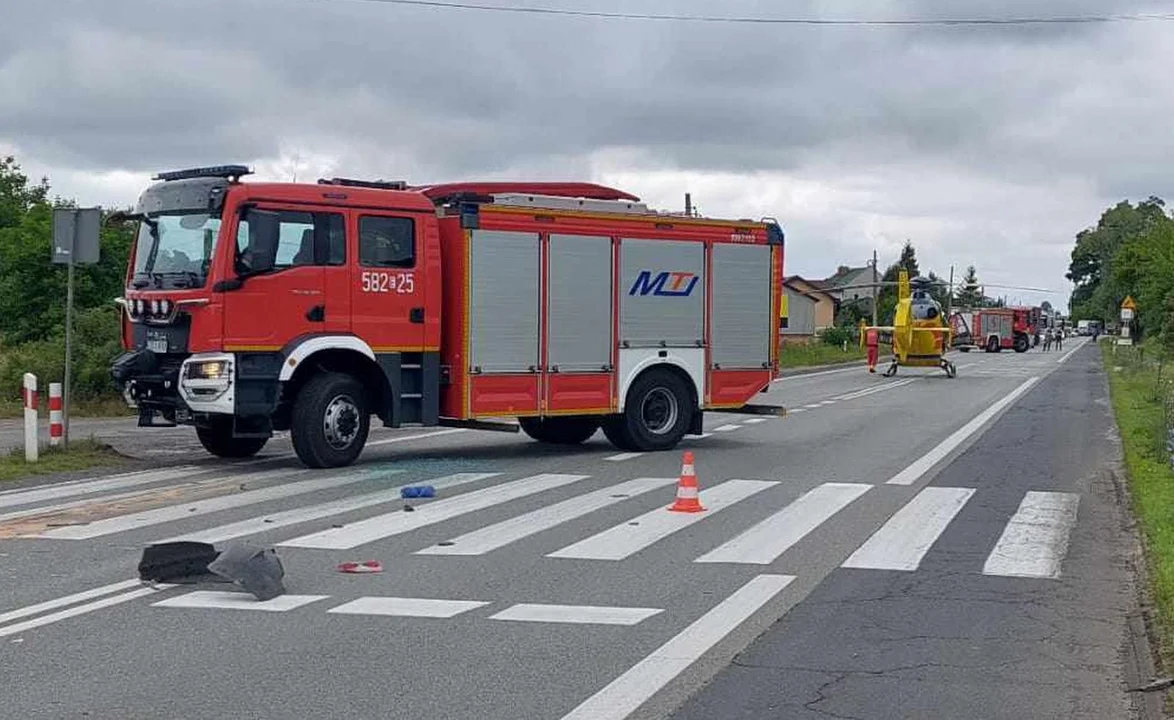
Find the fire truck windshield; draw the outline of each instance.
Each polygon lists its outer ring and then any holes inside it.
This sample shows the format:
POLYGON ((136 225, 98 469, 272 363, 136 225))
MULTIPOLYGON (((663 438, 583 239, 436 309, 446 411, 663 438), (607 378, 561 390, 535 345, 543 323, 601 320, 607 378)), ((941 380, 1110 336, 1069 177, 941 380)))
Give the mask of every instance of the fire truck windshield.
POLYGON ((202 287, 206 281, 221 223, 221 219, 204 212, 164 213, 142 216, 135 251, 135 271, 133 281, 135 287, 166 289, 202 287))

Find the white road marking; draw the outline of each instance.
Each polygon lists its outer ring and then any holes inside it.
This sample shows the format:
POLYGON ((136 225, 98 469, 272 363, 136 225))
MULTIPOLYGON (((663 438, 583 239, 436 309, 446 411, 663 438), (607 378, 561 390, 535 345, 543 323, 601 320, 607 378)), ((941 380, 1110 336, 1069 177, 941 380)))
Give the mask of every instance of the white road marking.
POLYGON ((819 405, 823 406, 836 404, 837 401, 833 400, 824 400, 819 403, 819 405))
POLYGON ((18 634, 67 619, 150 595, 163 590, 169 589, 176 586, 168 584, 163 584, 152 587, 143 587, 136 590, 107 597, 23 622, 0 627, 0 638, 18 634))
POLYGON ((812 404, 808 404, 804 405, 804 409, 817 409, 821 407, 821 403, 810 403, 812 404))
POLYGON ((363 597, 328 610, 327 614, 364 615, 439 618, 450 618, 489 604, 484 601, 466 601, 420 598, 394 597, 363 597))
POLYGON ((1078 494, 1029 491, 1006 526, 1001 536, 984 564, 983 573, 989 575, 1020 577, 1059 578, 1063 558, 1066 553, 1071 531, 1077 521, 1078 494))
POLYGON ((1005 408, 1012 404, 1038 381, 1040 377, 1032 377, 1005 396, 991 405, 924 455, 888 480, 887 484, 912 485, 934 466, 973 435, 979 432, 988 421, 1005 408))
POLYGON ((284 594, 266 601, 260 601, 251 594, 246 592, 216 591, 194 591, 151 604, 155 607, 201 609, 233 609, 272 612, 285 612, 331 597, 328 595, 300 595, 284 594))
POLYGON ((606 457, 605 460, 615 462, 620 462, 642 456, 646 453, 638 452, 626 452, 606 457))
POLYGON ((841 483, 824 483, 801 496, 781 510, 724 544, 696 559, 700 563, 724 563, 769 564, 838 512, 870 489, 872 485, 841 483))
POLYGON ((16 506, 112 490, 134 487, 173 479, 207 471, 193 466, 129 473, 65 484, 55 485, 7 493, 0 495, 0 508, 16 506))
MULTIPOLYGON (((259 516, 193 533, 170 538, 156 542, 190 541, 212 543, 259 533, 274 529, 302 523, 400 500, 400 486, 393 489, 339 499, 325 503, 272 514, 259 516)), ((438 489, 449 488, 498 476, 501 473, 457 473, 425 483, 438 489)), ((390 471, 396 474, 403 471, 390 471)))
POLYGON ((736 430, 740 428, 740 425, 736 424, 726 424, 713 429, 714 432, 728 432, 736 430))
POLYGON ((437 523, 475 511, 583 480, 588 475, 542 474, 527 478, 420 505, 412 512, 399 511, 379 515, 339 528, 333 528, 284 541, 278 546, 324 549, 347 549, 437 523))
POLYGON ((144 584, 139 579, 131 579, 104 586, 28 606, 0 614, 0 624, 70 605, 135 587, 140 587, 144 584))
POLYGON ((49 529, 35 537, 43 538, 77 540, 93 538, 240 507, 339 487, 370 479, 369 473, 356 473, 341 476, 296 482, 167 506, 99 520, 85 525, 68 526, 49 529))
POLYGON ((1062 364, 1066 362, 1076 351, 1083 347, 1084 343, 1081 343, 1068 352, 1057 360, 1057 364, 1062 364))
POLYGON ((662 609, 650 608, 582 606, 538 604, 517 604, 489 617, 490 620, 501 620, 529 622, 580 624, 595 624, 633 626, 652 616, 662 613, 662 609))
POLYGON ((773 575, 758 575, 685 629, 566 715, 561 720, 624 720, 632 713, 776 596, 793 580, 795 576, 773 575))
POLYGON ((578 496, 480 529, 452 539, 449 544, 431 546, 415 553, 426 555, 481 555, 560 524, 622 501, 677 482, 679 478, 639 478, 578 496))
POLYGON ((703 439, 712 436, 712 433, 703 433, 699 435, 686 435, 687 438, 699 439, 703 439))
POLYGON ((700 502, 707 509, 703 512, 693 513, 671 512, 664 506, 550 554, 546 557, 600 560, 621 560, 688 526, 700 521, 733 504, 778 484, 773 481, 741 480, 734 479, 700 492, 700 502))
POLYGON ((924 556, 976 490, 969 488, 927 487, 899 510, 843 563, 842 567, 865 569, 911 571, 916 570, 924 556))
POLYGON ((766 422, 772 418, 768 418, 762 417, 764 418, 751 418, 744 420, 744 424, 758 424, 766 422))
POLYGON ((917 378, 908 378, 899 381, 887 382, 878 386, 871 387, 835 397, 834 400, 850 400, 858 398, 904 386, 916 381, 917 378))
POLYGON ((802 413, 807 411, 807 408, 795 408, 791 410, 788 412, 792 414, 798 413, 802 413))
MULTIPOLYGON (((87 497, 49 505, 44 505, 12 511, 0 515, 0 523, 26 517, 40 516, 83 507, 107 505, 129 499, 149 497, 152 492, 167 492, 184 488, 196 490, 203 487, 214 486, 235 481, 254 483, 259 483, 276 478, 290 478, 291 470, 277 470, 260 473, 248 474, 213 475, 203 479, 172 485, 165 485, 158 488, 139 489, 96 497, 87 497)), ((304 470, 294 470, 294 477, 308 472, 304 470)))
POLYGON ((789 375, 775 379, 771 382, 794 381, 810 378, 856 371, 866 367, 862 362, 861 364, 850 367, 806 373, 801 373, 793 375, 789 375))
POLYGON ((412 435, 397 437, 381 440, 366 443, 365 447, 369 447, 378 446, 414 440, 442 436, 467 432, 465 428, 450 428, 448 429, 440 430, 412 435))

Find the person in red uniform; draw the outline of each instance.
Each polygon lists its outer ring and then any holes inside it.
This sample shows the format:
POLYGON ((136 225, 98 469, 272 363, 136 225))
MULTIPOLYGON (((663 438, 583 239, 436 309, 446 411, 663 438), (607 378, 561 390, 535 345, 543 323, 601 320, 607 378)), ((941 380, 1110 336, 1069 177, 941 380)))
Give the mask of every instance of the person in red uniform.
POLYGON ((869 328, 866 332, 867 360, 870 374, 875 372, 879 356, 879 332, 874 328, 869 328))

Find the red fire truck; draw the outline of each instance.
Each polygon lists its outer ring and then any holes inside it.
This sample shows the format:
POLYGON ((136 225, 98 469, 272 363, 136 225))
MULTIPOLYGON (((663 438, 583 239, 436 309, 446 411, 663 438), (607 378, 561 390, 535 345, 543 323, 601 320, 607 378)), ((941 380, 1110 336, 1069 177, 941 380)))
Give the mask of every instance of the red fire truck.
POLYGON ((1002 349, 1013 349, 1017 352, 1025 352, 1033 346, 1038 325, 1033 324, 1033 308, 986 308, 978 310, 962 310, 955 312, 951 319, 955 339, 954 346, 963 351, 968 351, 973 348, 982 347, 988 352, 998 352, 1002 349))
POLYGON ((587 183, 470 183, 426 186, 333 179, 311 184, 241 182, 245 166, 222 166, 163 173, 143 192, 130 218, 140 223, 122 304, 124 353, 113 364, 112 375, 139 417, 139 426, 191 424, 207 451, 227 458, 257 454, 275 431, 288 429, 301 462, 315 468, 352 464, 365 445, 372 414, 386 426, 443 425, 524 432, 541 442, 581 444, 599 429, 622 450, 671 450, 686 433, 700 434, 704 410, 780 414, 781 408, 748 403, 779 374, 775 336, 783 268, 783 232, 774 220, 717 220, 653 211, 625 192, 587 183))

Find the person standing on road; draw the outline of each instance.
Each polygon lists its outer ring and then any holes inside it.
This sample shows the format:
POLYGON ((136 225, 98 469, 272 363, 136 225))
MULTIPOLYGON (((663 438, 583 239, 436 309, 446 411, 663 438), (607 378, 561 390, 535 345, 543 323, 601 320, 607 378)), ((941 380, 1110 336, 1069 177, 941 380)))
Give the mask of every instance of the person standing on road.
POLYGON ((1055 337, 1055 342, 1057 351, 1062 351, 1062 342, 1063 340, 1062 333, 1057 333, 1055 337))
POLYGON ((1043 346, 1043 352, 1049 352, 1053 341, 1053 332, 1051 328, 1045 330, 1043 346))

